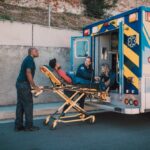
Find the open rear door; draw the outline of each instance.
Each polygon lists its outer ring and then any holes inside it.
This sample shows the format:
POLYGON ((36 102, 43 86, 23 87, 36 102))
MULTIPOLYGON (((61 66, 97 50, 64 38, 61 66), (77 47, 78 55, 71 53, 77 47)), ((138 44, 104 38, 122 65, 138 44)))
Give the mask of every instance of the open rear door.
POLYGON ((82 64, 87 56, 91 56, 91 37, 87 36, 89 37, 72 37, 71 40, 71 55, 70 60, 71 58, 70 62, 71 60, 71 69, 72 71, 76 71, 79 65, 82 64))

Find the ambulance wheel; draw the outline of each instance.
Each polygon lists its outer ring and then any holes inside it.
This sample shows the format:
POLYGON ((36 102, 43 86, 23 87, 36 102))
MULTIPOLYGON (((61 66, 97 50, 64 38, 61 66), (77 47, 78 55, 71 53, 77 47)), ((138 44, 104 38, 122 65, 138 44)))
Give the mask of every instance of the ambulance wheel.
POLYGON ((96 120, 95 116, 91 116, 90 121, 91 124, 94 124, 96 120))
POLYGON ((51 130, 55 130, 58 123, 56 119, 55 122, 54 120, 50 127, 51 130))

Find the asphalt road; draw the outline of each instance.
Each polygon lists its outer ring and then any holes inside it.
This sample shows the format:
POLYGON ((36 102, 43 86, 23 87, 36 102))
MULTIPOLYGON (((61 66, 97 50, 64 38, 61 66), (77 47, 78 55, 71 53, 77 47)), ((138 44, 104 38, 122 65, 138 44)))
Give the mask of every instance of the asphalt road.
POLYGON ((92 125, 87 122, 81 123, 65 124, 59 124, 56 130, 50 130, 42 125, 42 120, 35 120, 35 124, 41 127, 41 131, 31 132, 17 132, 13 131, 14 125, 13 123, 0 124, 0 150, 150 150, 150 114, 138 115, 131 116, 113 113, 103 113, 96 115, 96 123, 92 125))

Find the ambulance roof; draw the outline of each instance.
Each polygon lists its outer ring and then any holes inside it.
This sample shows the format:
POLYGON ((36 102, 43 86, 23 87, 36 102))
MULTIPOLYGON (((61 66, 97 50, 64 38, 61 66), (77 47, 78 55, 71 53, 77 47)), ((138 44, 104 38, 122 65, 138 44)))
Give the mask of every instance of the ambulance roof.
POLYGON ((84 29, 82 30, 87 29, 93 27, 106 22, 116 19, 120 18, 127 15, 131 14, 140 10, 150 11, 150 7, 142 6, 135 8, 127 11, 119 14, 106 19, 102 20, 99 21, 88 25, 82 28, 84 29))

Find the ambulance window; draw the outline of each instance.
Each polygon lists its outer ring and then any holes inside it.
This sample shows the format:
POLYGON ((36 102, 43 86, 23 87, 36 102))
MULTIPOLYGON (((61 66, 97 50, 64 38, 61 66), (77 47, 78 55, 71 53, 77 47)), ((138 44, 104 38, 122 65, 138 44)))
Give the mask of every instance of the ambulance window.
POLYGON ((76 57, 87 57, 89 54, 89 41, 85 40, 86 41, 81 40, 83 41, 76 41, 76 47, 75 45, 76 49, 76 57))

